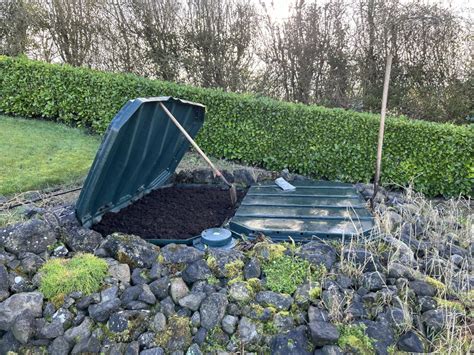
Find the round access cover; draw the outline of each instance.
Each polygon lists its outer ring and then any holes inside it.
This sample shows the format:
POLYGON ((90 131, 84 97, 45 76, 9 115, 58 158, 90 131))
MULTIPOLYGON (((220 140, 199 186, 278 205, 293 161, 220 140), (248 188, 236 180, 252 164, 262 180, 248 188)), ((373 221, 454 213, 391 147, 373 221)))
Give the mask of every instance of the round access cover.
POLYGON ((203 250, 207 247, 211 248, 232 249, 236 244, 236 239, 232 238, 232 234, 230 230, 223 228, 212 228, 204 230, 201 234, 201 238, 195 240, 194 245, 197 248, 203 250))

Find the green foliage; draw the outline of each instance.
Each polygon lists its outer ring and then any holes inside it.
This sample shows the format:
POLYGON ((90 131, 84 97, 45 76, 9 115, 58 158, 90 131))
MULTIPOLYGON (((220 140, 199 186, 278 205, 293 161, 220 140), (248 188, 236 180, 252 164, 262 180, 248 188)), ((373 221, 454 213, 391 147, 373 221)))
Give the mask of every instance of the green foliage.
POLYGON ((340 337, 338 341, 338 345, 345 351, 349 351, 354 352, 358 354, 364 355, 368 355, 375 354, 374 344, 374 340, 367 336, 364 331, 366 327, 363 325, 340 325, 338 328, 340 332, 340 337))
POLYGON ((91 254, 79 254, 70 259, 58 258, 48 260, 40 269, 41 279, 40 290, 46 298, 54 301, 58 301, 70 292, 79 291, 86 295, 98 291, 107 273, 108 267, 107 263, 103 260, 91 254))
MULTIPOLYGON (((199 88, 137 77, 132 75, 107 73, 64 65, 54 65, 23 59, 0 57, 0 111, 31 117, 40 117, 88 127, 99 133, 104 132, 112 118, 128 100, 137 97, 169 95, 205 104, 207 108, 206 121, 198 137, 198 142, 206 152, 216 157, 223 157, 278 170, 282 168, 319 178, 352 182, 361 181, 367 182, 373 177, 379 124, 379 115, 283 102, 247 94, 226 93, 219 90, 199 88)), ((471 127, 411 120, 403 117, 389 117, 386 122, 383 162, 382 183, 406 186, 411 182, 417 190, 432 195, 454 195, 471 193, 473 173, 474 131, 471 127)))
POLYGON ((263 271, 266 277, 266 286, 271 290, 275 292, 284 293, 291 295, 296 291, 297 287, 303 283, 303 282, 311 279, 311 268, 309 262, 299 258, 286 255, 282 255, 263 264, 263 271))
POLYGON ((54 184, 67 184, 76 182, 87 173, 99 144, 98 137, 85 134, 81 130, 54 123, 34 120, 17 119, 0 115, 0 166, 0 195, 8 195, 18 192, 44 188, 54 184))

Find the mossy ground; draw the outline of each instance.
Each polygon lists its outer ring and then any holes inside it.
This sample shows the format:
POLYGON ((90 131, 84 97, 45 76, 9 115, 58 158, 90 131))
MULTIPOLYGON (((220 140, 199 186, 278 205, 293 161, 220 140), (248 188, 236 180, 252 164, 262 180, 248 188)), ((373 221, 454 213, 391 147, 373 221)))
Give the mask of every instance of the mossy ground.
POLYGON ((40 290, 46 298, 51 300, 58 304, 64 296, 70 292, 79 291, 86 295, 98 291, 107 273, 108 266, 105 261, 91 254, 79 254, 70 259, 59 258, 51 259, 45 263, 39 271, 41 276, 40 290))
POLYGON ((374 344, 374 340, 369 337, 365 334, 365 326, 361 325, 353 325, 343 324, 338 327, 340 332, 340 337, 338 341, 339 347, 344 350, 354 352, 357 354, 366 355, 375 354, 374 344))

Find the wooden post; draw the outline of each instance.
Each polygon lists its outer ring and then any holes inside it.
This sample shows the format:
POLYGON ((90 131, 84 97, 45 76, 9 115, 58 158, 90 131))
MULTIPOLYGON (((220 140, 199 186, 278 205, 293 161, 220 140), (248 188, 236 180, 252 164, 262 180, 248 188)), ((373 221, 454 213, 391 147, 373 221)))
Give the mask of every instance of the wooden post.
POLYGON ((381 172, 382 157, 382 153, 384 133, 385 118, 386 114, 386 109, 388 97, 388 93, 390 76, 392 61, 392 56, 390 53, 387 58, 384 81, 382 102, 381 111, 381 116, 379 130, 377 152, 376 164, 376 168, 374 180, 374 190, 373 195, 370 201, 371 208, 373 209, 374 205, 374 200, 377 193, 381 172))

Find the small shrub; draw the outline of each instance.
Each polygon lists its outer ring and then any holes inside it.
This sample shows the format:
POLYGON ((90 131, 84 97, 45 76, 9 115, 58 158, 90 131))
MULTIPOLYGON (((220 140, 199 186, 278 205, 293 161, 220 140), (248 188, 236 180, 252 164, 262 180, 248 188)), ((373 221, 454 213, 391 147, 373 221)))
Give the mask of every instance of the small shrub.
POLYGON ((45 297, 58 303, 63 299, 65 295, 71 292, 79 291, 86 295, 98 291, 107 273, 108 267, 107 263, 103 260, 91 254, 79 254, 70 259, 58 258, 48 260, 40 270, 41 277, 40 290, 45 297))
POLYGON ((365 325, 339 325, 340 336, 338 342, 340 348, 346 351, 354 351, 358 354, 367 355, 375 353, 374 344, 374 340, 369 337, 365 334, 365 325))

